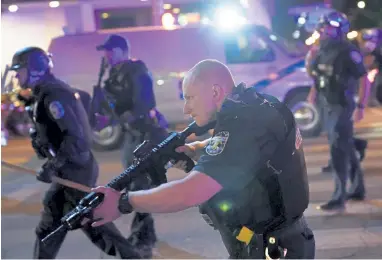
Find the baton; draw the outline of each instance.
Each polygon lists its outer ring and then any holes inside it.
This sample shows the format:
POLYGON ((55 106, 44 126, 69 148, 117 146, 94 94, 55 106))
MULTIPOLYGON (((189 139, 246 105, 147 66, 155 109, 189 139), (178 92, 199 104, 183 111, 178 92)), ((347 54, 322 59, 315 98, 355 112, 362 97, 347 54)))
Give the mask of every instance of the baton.
MULTIPOLYGON (((79 191, 88 192, 86 193, 91 192, 91 188, 87 186, 68 180, 60 178, 56 176, 52 176, 52 182, 60 184, 64 186, 79 190, 79 191)), ((7 168, 19 171, 32 175, 37 175, 37 173, 35 170, 21 166, 15 165, 1 160, 1 165, 7 167, 7 168)))

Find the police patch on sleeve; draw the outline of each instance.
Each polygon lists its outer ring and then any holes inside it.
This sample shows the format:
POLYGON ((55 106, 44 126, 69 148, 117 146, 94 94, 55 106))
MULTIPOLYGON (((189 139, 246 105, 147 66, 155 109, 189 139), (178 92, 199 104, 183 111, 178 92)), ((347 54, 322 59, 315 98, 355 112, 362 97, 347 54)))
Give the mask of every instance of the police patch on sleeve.
POLYGON ((350 54, 351 58, 354 62, 354 63, 358 64, 362 62, 362 58, 361 54, 357 51, 352 51, 350 54))
POLYGON ((216 135, 212 137, 207 146, 205 150, 208 155, 215 156, 223 152, 223 151, 228 140, 229 134, 229 132, 227 131, 223 131, 216 134, 216 135))
POLYGON ((65 111, 63 105, 58 101, 54 101, 49 104, 49 110, 51 114, 54 119, 59 119, 63 117, 65 113, 65 111))

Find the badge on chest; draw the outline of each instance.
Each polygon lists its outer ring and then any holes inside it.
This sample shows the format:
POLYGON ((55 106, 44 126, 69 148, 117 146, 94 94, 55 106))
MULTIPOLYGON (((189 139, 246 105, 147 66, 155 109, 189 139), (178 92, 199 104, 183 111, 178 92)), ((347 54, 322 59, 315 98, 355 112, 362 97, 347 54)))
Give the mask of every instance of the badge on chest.
POLYGON ((205 150, 208 155, 215 156, 222 153, 228 140, 229 136, 229 132, 227 131, 221 131, 211 138, 211 139, 205 150))

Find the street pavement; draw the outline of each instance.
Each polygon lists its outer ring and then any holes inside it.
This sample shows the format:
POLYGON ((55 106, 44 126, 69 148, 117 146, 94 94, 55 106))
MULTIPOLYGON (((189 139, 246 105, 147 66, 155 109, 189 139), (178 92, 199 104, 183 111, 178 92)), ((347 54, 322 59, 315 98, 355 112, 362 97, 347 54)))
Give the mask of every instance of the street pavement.
MULTIPOLYGON (((377 110, 369 110, 364 122, 357 124, 357 136, 369 140, 369 148, 363 165, 367 192, 367 200, 363 202, 356 202, 348 203, 346 212, 340 215, 335 215, 316 210, 316 206, 330 198, 334 185, 331 174, 324 174, 320 172, 321 167, 327 163, 328 157, 328 148, 325 135, 312 139, 304 139, 303 143, 308 169, 310 192, 310 204, 305 213, 308 222, 314 233, 316 241, 316 257, 322 259, 345 258, 382 259, 382 253, 382 112, 377 110)), ((39 220, 39 215, 41 208, 41 199, 48 185, 37 182, 33 176, 2 167, 1 172, 2 179, 1 188, 2 199, 1 240, 1 259, 31 258, 35 236, 33 231, 39 220)), ((180 258, 184 259, 197 258, 227 258, 227 254, 218 234, 203 221, 196 208, 192 208, 182 212, 171 214, 156 214, 155 219, 159 239, 154 258, 180 258)), ((81 231, 74 231, 69 233, 57 258, 73 259, 108 258, 92 245, 81 231)), ((34 169, 38 169, 42 162, 35 157, 27 139, 16 139, 10 141, 8 146, 2 148, 2 160, 34 169)), ((101 171, 99 184, 104 184, 122 171, 119 150, 110 152, 95 152, 101 171)), ((117 226, 127 237, 132 216, 125 216, 116 221, 117 226)), ((177 169, 170 169, 168 175, 170 180, 179 179, 186 175, 177 169)))

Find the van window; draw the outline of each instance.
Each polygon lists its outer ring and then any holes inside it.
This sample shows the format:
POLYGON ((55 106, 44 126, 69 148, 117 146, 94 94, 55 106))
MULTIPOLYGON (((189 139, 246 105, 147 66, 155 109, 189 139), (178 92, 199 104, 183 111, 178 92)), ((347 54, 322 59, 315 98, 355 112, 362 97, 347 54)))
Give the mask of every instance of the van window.
POLYGON ((226 38, 224 46, 225 46, 225 53, 226 59, 228 64, 253 63, 262 62, 270 62, 275 60, 275 55, 272 49, 265 40, 253 31, 248 31, 239 33, 226 38))
POLYGON ((296 57, 305 56, 307 52, 307 46, 304 44, 300 44, 291 42, 273 32, 268 34, 269 39, 275 43, 284 53, 291 57, 296 57))

